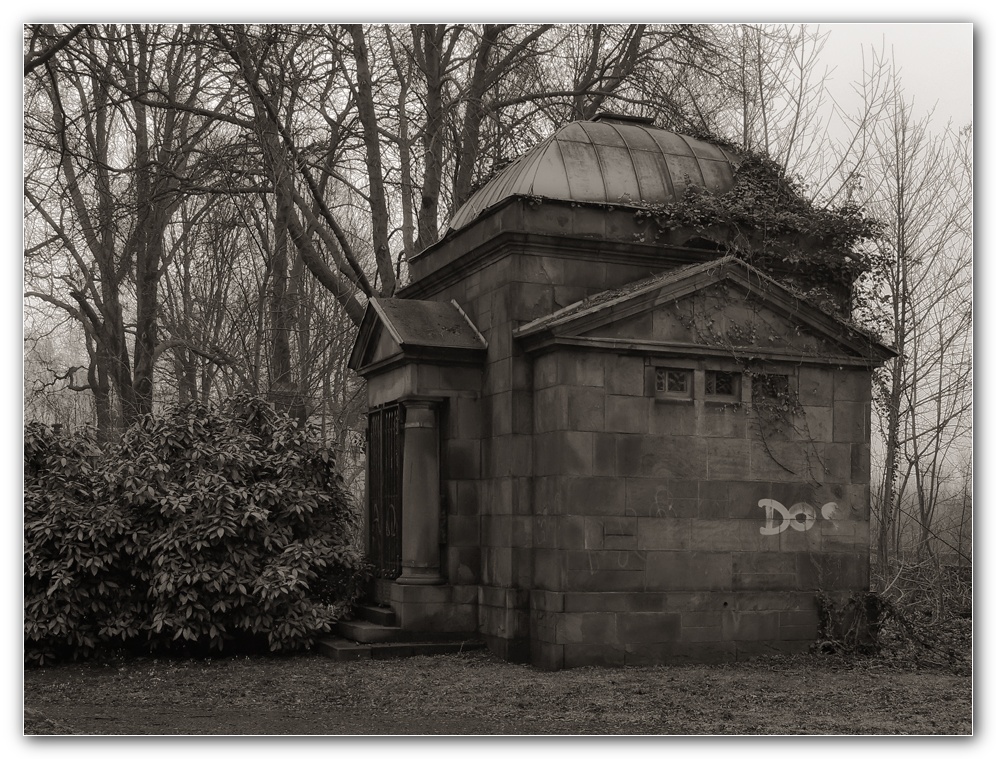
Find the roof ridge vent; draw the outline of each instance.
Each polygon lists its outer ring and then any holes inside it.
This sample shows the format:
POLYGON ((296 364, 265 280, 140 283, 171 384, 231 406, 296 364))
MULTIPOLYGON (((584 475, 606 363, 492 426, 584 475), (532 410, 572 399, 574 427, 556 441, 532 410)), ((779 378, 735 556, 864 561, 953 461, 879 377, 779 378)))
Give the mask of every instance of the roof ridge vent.
POLYGON ((617 122, 635 124, 654 127, 654 119, 651 117, 638 116, 615 112, 607 111, 601 111, 590 119, 594 122, 617 122))

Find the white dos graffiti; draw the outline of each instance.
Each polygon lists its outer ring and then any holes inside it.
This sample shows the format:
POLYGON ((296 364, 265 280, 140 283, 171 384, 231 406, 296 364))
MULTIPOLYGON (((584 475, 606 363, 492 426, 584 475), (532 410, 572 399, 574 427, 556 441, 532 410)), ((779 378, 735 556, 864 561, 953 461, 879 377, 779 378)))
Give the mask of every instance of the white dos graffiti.
MULTIPOLYGON (((777 535, 790 527, 798 531, 810 530, 817 520, 817 512, 815 507, 807 503, 798 503, 789 508, 774 499, 762 499, 758 501, 758 506, 765 509, 766 517, 766 524, 760 528, 760 535, 777 535), (776 524, 776 516, 780 518, 780 522, 776 524)), ((832 521, 837 514, 839 508, 836 502, 830 502, 823 505, 819 512, 823 519, 832 521)))

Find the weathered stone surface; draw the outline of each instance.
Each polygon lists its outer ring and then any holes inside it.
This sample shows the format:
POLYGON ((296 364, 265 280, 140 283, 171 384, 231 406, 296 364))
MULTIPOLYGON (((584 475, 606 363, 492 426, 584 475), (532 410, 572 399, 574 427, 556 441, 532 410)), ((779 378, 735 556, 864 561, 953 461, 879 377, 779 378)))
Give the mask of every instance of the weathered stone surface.
POLYGON ((564 388, 567 396, 567 425, 565 429, 587 431, 600 431, 605 429, 607 403, 611 407, 612 396, 606 397, 602 388, 578 387, 564 388))
POLYGON ((581 515, 567 514, 557 519, 559 533, 557 541, 557 547, 562 549, 575 550, 583 549, 590 546, 591 532, 588 528, 588 519, 581 515))
POLYGON ((823 446, 822 461, 822 477, 817 478, 826 483, 845 483, 850 480, 852 459, 850 444, 842 443, 827 443, 823 446))
POLYGON ((816 441, 832 441, 833 417, 832 409, 828 407, 811 405, 813 406, 803 406, 803 413, 798 424, 800 431, 800 437, 805 440, 816 441))
POLYGON ((659 398, 655 401, 649 417, 650 433, 654 435, 689 436, 697 434, 698 418, 698 411, 691 401, 677 401, 659 398))
POLYGON ((533 398, 531 393, 518 390, 514 390, 512 394, 512 430, 513 434, 522 435, 531 435, 533 432, 533 398))
POLYGON ((808 591, 790 590, 781 589, 776 591, 761 591, 736 593, 729 607, 739 611, 781 611, 816 610, 816 595, 808 591))
POLYGON ((513 434, 513 394, 510 390, 490 395, 491 414, 490 416, 491 428, 490 436, 495 437, 513 434))
POLYGON ((525 283, 550 284, 559 284, 565 281, 565 269, 574 263, 568 260, 550 255, 542 255, 535 253, 525 252, 515 257, 513 275, 517 281, 525 283))
POLYGON ((862 403, 871 403, 871 378, 869 370, 849 369, 835 372, 834 377, 834 397, 835 405, 842 401, 852 401, 862 403))
POLYGON ((609 395, 605 397, 604 416, 604 429, 609 432, 645 434, 649 429, 649 413, 651 408, 652 400, 641 397, 609 395))
POLYGON ((682 439, 666 436, 621 435, 617 439, 617 458, 620 474, 624 476, 648 477, 681 480, 696 480, 705 479, 707 456, 707 448, 705 439, 695 438, 682 439))
POLYGON ((412 393, 416 384, 416 367, 412 365, 406 365, 375 376, 370 377, 367 383, 368 405, 374 407, 396 401, 400 398, 412 393))
POLYGON ((676 640, 681 636, 682 615, 677 613, 620 612, 616 616, 616 634, 619 642, 625 644, 638 644, 659 643, 676 640))
POLYGON ((640 591, 645 589, 649 572, 633 569, 610 569, 592 570, 588 569, 574 570, 567 570, 565 589, 572 591, 640 591))
POLYGON ((547 315, 553 311, 553 286, 543 283, 516 283, 512 286, 511 295, 511 309, 513 318, 517 320, 528 321, 547 315))
POLYGON ((742 439, 710 438, 706 441, 707 459, 706 477, 711 480, 742 480, 748 478, 751 472, 751 441, 742 439))
POLYGON ((834 370, 828 369, 802 366, 799 370, 798 377, 798 389, 799 401, 803 406, 826 407, 832 406, 834 397, 834 370))
POLYGON ((597 550, 588 549, 580 551, 567 551, 567 570, 582 570, 596 573, 603 570, 636 572, 643 573, 646 568, 647 560, 645 552, 634 550, 597 550))
POLYGON ((723 639, 736 641, 745 640, 777 640, 779 633, 779 618, 780 612, 760 612, 726 611, 723 615, 722 623, 723 639))
POLYGON ((739 404, 705 402, 702 406, 699 416, 700 421, 697 427, 697 433, 705 437, 730 439, 745 438, 748 427, 748 417, 745 408, 739 404))
POLYGON ((553 453, 558 459, 556 473, 568 475, 586 476, 591 475, 593 466, 593 433, 581 431, 567 431, 555 434, 555 438, 558 442, 558 447, 553 453))
POLYGON ((565 593, 542 591, 533 591, 530 595, 530 604, 533 609, 546 612, 563 612, 565 609, 565 593))
POLYGON ((616 446, 614 437, 609 434, 594 434, 593 439, 593 464, 592 475, 600 477, 610 477, 615 478, 617 474, 616 446))
POLYGON ((560 386, 555 386, 539 390, 535 393, 533 406, 534 424, 534 432, 541 433, 568 429, 568 395, 567 388, 560 386))
POLYGON ((605 355, 601 353, 574 351, 560 351, 558 355, 558 377, 560 382, 567 385, 576 385, 588 387, 604 387, 605 381, 605 355))
POLYGON ((723 640, 723 631, 721 627, 718 626, 714 627, 682 627, 680 634, 680 641, 689 643, 710 642, 715 642, 723 640))
POLYGON ((479 545, 475 546, 453 547, 447 548, 446 561, 447 577, 450 583, 455 583, 465 585, 471 585, 480 581, 480 562, 481 550, 479 545))
POLYGON ((742 542, 739 522, 734 520, 718 519, 689 519, 691 536, 689 548, 696 551, 735 551, 742 550, 742 542))
POLYGON ((668 598, 666 594, 660 593, 634 592, 570 592, 564 594, 564 610, 570 612, 662 612, 668 608, 668 598))
POLYGON ((567 480, 568 492, 566 506, 569 513, 588 515, 616 515, 621 516, 625 514, 625 489, 623 485, 618 479, 603 477, 578 477, 567 480))
POLYGON ((534 637, 531 641, 530 658, 531 663, 538 668, 543 670, 554 671, 562 669, 564 665, 564 649, 563 645, 549 643, 544 640, 538 640, 534 637))
POLYGON ((535 549, 533 553, 533 587, 542 590, 563 591, 565 587, 566 570, 564 566, 564 552, 558 550, 544 549, 535 549))
POLYGON ((698 511, 697 480, 686 483, 662 478, 651 479, 645 478, 625 478, 626 496, 626 513, 632 516, 671 519, 692 518, 698 516, 698 511))
POLYGON ((476 516, 464 516, 450 514, 447 519, 447 544, 451 546, 475 546, 480 544, 481 535, 480 526, 481 518, 476 516))
POLYGON ((481 475, 481 444, 478 438, 458 438, 445 441, 446 470, 449 477, 458 480, 478 480, 481 475))
POLYGON ((597 642, 613 643, 617 641, 616 632, 616 615, 609 613, 565 613, 560 615, 557 620, 557 642, 565 644, 570 643, 597 642))
POLYGON ((856 443, 851 445, 851 461, 850 484, 866 484, 870 483, 871 475, 871 446, 867 443, 856 443))
POLYGON ((818 460, 803 447, 791 442, 772 441, 770 442, 751 442, 750 447, 750 473, 751 479, 778 483, 804 481, 807 477, 816 473, 822 468, 818 460))
POLYGON ((833 441, 838 442, 863 443, 868 441, 870 434, 870 403, 835 400, 833 411, 833 441))
POLYGON ((646 590, 728 590, 732 588, 732 561, 731 554, 726 552, 676 551, 656 551, 647 553, 646 590))
POLYGON ((613 355, 606 358, 605 373, 605 389, 610 395, 644 397, 644 362, 643 358, 620 355, 613 355))
POLYGON ((557 372, 558 370, 558 359, 556 354, 548 353, 535 357, 533 364, 533 377, 534 387, 538 390, 555 386, 558 384, 557 372))
POLYGON ((534 513, 538 515, 554 515, 563 513, 564 509, 565 493, 558 476, 536 476, 540 474, 539 461, 544 457, 536 450, 534 454, 534 460, 533 495, 534 513))
POLYGON ((815 552, 800 552, 797 556, 797 571, 799 589, 824 590, 867 590, 869 583, 869 566, 867 552, 823 554, 815 552))

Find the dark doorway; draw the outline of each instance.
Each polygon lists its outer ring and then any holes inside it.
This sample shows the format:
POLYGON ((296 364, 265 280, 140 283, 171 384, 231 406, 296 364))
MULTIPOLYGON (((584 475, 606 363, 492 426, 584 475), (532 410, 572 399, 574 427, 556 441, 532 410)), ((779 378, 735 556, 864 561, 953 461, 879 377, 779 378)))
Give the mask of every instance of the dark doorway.
POLYGON ((373 601, 388 602, 388 584, 401 574, 402 481, 403 465, 403 407, 399 404, 392 404, 369 410, 368 416, 368 456, 369 528, 368 559, 374 567, 373 601))

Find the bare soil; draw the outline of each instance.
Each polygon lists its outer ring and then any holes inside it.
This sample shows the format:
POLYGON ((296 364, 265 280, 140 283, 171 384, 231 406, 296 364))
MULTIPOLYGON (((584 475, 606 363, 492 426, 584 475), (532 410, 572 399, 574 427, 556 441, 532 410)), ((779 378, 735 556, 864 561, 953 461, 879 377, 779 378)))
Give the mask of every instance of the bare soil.
POLYGON ((818 656, 775 657, 721 665, 634 667, 619 669, 583 668, 553 672, 503 662, 486 652, 406 659, 339 662, 315 655, 197 660, 133 658, 24 670, 25 735, 570 735, 593 734, 629 735, 868 734, 972 734, 972 679, 964 672, 889 666, 877 660, 818 656))

